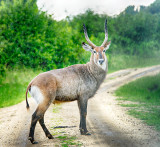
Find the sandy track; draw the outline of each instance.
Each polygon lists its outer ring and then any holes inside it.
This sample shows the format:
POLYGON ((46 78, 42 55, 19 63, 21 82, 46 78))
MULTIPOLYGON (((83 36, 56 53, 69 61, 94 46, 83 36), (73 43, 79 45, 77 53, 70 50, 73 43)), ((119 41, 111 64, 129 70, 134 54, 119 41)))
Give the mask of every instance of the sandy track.
MULTIPOLYGON (((152 75, 160 72, 160 66, 156 66, 152 67, 139 69, 132 69, 122 70, 115 73, 109 74, 97 93, 93 98, 89 100, 88 109, 87 123, 88 129, 92 135, 90 136, 81 136, 78 130, 79 122, 79 114, 77 104, 77 102, 63 103, 58 113, 53 113, 52 110, 54 105, 50 106, 45 115, 45 122, 47 126, 51 131, 54 135, 57 130, 51 128, 54 126, 69 126, 72 128, 59 129, 57 135, 62 134, 60 135, 67 134, 70 136, 76 136, 78 141, 82 142, 84 146, 94 147, 105 147, 109 146, 114 147, 137 147, 141 146, 144 147, 160 147, 160 133, 156 132, 153 128, 146 125, 141 121, 130 116, 126 115, 126 108, 123 108, 117 105, 116 97, 113 94, 114 90, 120 86, 128 82, 147 75, 152 75)), ((52 140, 47 139, 38 123, 35 130, 35 139, 40 143, 37 145, 33 145, 27 140, 28 136, 30 123, 32 114, 36 108, 35 102, 31 99, 29 99, 31 109, 28 113, 25 107, 25 101, 19 104, 9 107, 0 109, 0 146, 4 147, 17 146, 23 147, 28 146, 60 146, 60 141, 56 138, 52 140)))

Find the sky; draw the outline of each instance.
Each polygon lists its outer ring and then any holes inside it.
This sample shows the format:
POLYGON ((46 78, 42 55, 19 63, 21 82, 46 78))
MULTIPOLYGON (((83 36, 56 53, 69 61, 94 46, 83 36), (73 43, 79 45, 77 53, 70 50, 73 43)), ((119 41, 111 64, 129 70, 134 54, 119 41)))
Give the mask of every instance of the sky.
POLYGON ((106 14, 110 16, 112 16, 120 14, 120 12, 124 11, 126 7, 131 6, 135 6, 135 9, 139 9, 139 5, 148 6, 154 2, 156 0, 38 0, 37 3, 38 7, 43 11, 47 11, 48 14, 52 14, 54 18, 54 19, 59 20, 63 19, 67 16, 72 16, 76 15, 80 13, 84 13, 86 10, 90 8, 91 9, 95 12, 99 14, 106 14))

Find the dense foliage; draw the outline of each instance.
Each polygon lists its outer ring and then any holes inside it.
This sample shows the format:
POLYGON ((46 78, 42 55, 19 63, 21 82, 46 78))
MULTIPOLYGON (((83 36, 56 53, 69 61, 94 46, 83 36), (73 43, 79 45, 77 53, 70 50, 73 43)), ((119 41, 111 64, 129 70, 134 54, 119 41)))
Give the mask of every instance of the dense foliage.
POLYGON ((106 15, 95 14, 92 10, 88 10, 84 13, 73 17, 69 16, 65 20, 59 21, 54 20, 52 16, 45 13, 37 9, 36 0, 12 0, 14 1, 6 0, 2 0, 0 3, 0 76, 4 73, 6 68, 12 68, 24 66, 34 68, 40 68, 44 70, 47 70, 64 67, 76 63, 84 63, 89 60, 89 54, 82 49, 81 44, 85 40, 82 28, 82 24, 85 23, 88 29, 88 33, 91 40, 97 45, 101 45, 104 38, 104 22, 107 17, 108 21, 109 40, 112 40, 111 50, 109 50, 109 54, 117 54, 138 55, 142 57, 147 57, 152 56, 159 50, 160 44, 160 13, 159 9, 160 5, 160 0, 158 0, 149 7, 142 7, 140 12, 134 11, 134 7, 129 7, 122 13, 118 16, 112 18, 106 15))
POLYGON ((2 1, 0 7, 0 40, 1 38, 0 47, 0 67, 1 73, 6 68, 13 68, 18 65, 19 66, 23 66, 35 68, 40 67, 45 70, 48 70, 54 68, 58 68, 66 66, 70 64, 74 64, 78 62, 80 57, 79 54, 82 53, 83 55, 83 51, 80 46, 77 42, 80 42, 79 36, 77 31, 72 30, 67 21, 58 22, 52 19, 52 17, 43 12, 39 11, 35 2, 31 0, 26 2, 22 0, 16 0, 12 1, 2 1))

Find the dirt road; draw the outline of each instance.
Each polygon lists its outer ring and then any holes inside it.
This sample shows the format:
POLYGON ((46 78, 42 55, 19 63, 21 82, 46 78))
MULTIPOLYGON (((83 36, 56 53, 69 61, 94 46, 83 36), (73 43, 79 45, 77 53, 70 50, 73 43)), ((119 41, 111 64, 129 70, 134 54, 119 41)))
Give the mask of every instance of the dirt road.
POLYGON ((36 104, 32 98, 29 99, 31 109, 28 113, 25 107, 25 101, 19 104, 9 107, 0 109, 0 146, 4 147, 8 147, 13 146, 13 147, 38 146, 61 146, 61 141, 56 137, 61 135, 76 136, 76 141, 82 142, 83 146, 90 147, 155 147, 160 147, 160 133, 156 132, 153 128, 146 125, 141 121, 130 116, 126 114, 126 109, 119 106, 114 95, 114 90, 120 86, 128 82, 147 75, 152 75, 160 72, 160 66, 155 66, 153 67, 137 69, 131 69, 123 70, 107 75, 107 77, 95 96, 89 100, 88 109, 87 123, 88 129, 92 135, 90 136, 84 136, 80 135, 78 128, 79 124, 79 114, 77 104, 76 102, 65 103, 61 105, 56 107, 55 113, 53 113, 53 108, 56 105, 51 105, 47 111, 45 115, 45 122, 47 126, 55 137, 55 139, 51 140, 47 139, 38 123, 35 130, 35 140, 40 142, 38 145, 33 145, 27 140, 28 136, 30 123, 32 114, 36 108, 36 104), (52 129, 56 126, 66 126, 69 128, 52 129))

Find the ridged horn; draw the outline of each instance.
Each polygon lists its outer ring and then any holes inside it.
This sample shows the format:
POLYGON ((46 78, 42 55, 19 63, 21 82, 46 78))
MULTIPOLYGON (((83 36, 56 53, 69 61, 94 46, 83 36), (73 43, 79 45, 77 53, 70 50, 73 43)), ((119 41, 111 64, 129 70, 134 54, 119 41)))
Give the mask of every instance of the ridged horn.
POLYGON ((106 18, 105 25, 105 38, 101 46, 105 47, 107 43, 108 39, 108 35, 107 24, 107 20, 106 18))
POLYGON ((88 36, 86 27, 83 23, 83 26, 85 37, 89 45, 93 48, 95 48, 97 46, 91 42, 88 36))

